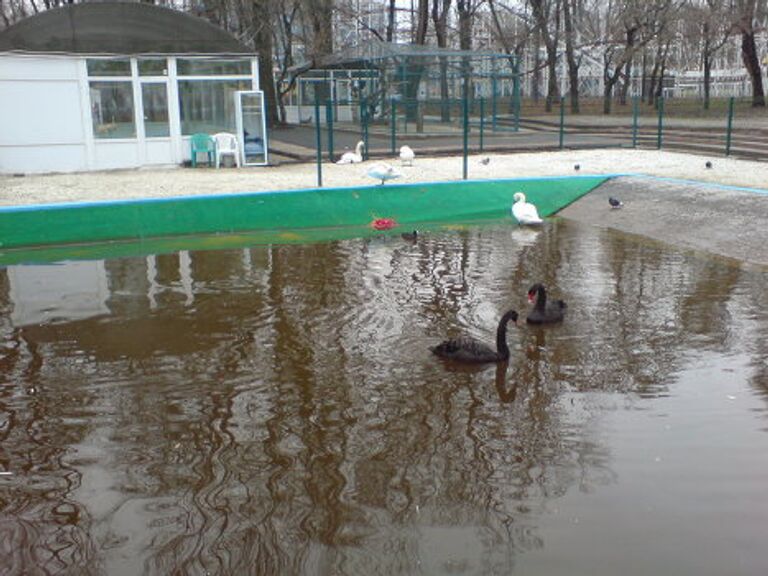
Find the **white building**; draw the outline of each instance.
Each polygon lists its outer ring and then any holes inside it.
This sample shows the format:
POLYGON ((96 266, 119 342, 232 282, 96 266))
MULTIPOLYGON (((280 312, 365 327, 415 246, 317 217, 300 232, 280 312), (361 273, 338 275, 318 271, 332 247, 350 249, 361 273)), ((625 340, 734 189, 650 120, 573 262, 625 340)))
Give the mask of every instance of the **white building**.
POLYGON ((0 32, 0 174, 80 171, 180 164, 190 159, 190 135, 197 133, 231 132, 237 134, 247 164, 266 164, 266 131, 264 123, 263 96, 258 90, 258 61, 255 54, 228 33, 197 17, 150 4, 117 2, 75 4, 39 13, 0 32))

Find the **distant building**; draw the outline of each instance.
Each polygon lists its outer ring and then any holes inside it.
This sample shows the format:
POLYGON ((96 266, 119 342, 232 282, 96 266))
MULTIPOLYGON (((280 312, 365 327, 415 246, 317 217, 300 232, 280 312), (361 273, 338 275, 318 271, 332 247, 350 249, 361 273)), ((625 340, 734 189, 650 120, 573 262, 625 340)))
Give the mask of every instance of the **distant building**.
POLYGON ((0 173, 66 172, 181 164, 190 159, 189 136, 199 132, 214 133, 224 131, 238 134, 242 150, 258 151, 254 164, 266 159, 266 137, 263 119, 263 97, 259 92, 257 55, 231 35, 200 18, 151 4, 112 2, 75 4, 47 11, 26 19, 0 32, 0 173))

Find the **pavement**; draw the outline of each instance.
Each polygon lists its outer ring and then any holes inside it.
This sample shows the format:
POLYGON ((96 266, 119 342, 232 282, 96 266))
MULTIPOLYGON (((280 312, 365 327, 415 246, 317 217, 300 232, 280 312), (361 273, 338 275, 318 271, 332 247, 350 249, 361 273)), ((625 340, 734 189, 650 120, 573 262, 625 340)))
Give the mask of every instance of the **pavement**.
POLYGON ((621 177, 612 179, 559 212, 558 216, 599 227, 608 228, 639 235, 692 250, 698 250, 762 267, 768 265, 768 194, 739 188, 679 180, 641 177, 621 177), (608 203, 609 196, 623 201, 623 207, 613 210, 608 203))

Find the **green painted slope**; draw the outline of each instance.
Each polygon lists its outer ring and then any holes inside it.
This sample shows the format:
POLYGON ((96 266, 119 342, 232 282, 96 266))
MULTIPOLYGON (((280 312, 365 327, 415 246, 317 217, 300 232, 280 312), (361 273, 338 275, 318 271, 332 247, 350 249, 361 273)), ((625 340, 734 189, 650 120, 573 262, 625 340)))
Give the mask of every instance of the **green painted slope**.
POLYGON ((74 244, 87 244, 111 241, 130 241, 186 235, 229 234, 251 231, 277 231, 368 226, 376 218, 392 218, 401 226, 411 226, 417 223, 462 221, 498 218, 509 215, 514 192, 523 191, 531 202, 535 203, 543 217, 553 214, 605 181, 607 176, 583 176, 571 178, 520 179, 489 181, 471 181, 258 193, 166 199, 0 208, 0 261, 8 261, 7 251, 14 248, 74 244))

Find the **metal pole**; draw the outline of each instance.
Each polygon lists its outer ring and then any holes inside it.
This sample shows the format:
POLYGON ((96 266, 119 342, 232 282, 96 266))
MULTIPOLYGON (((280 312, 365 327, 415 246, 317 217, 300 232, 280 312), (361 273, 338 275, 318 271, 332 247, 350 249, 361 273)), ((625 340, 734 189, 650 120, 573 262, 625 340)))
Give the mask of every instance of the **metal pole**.
POLYGON ((317 174, 317 187, 321 188, 323 186, 322 181, 322 139, 320 123, 320 112, 319 99, 315 96, 314 111, 316 134, 316 152, 317 174))
POLYGON ((333 163, 334 160, 334 146, 333 109, 332 100, 328 99, 326 102, 326 121, 328 133, 328 160, 333 163))
POLYGON ((463 179, 466 180, 468 176, 468 138, 469 126, 468 119, 469 115, 468 104, 468 88, 466 78, 463 79, 464 84, 463 97, 463 179))
POLYGON ((521 102, 521 85, 520 87, 519 59, 515 56, 513 68, 513 99, 514 121, 514 130, 517 132, 520 128, 521 102))
POLYGON ((495 69, 495 59, 492 75, 491 81, 492 79, 492 128, 493 132, 497 132, 497 81, 495 69))
POLYGON ((368 143, 369 139, 368 122, 368 114, 367 97, 362 97, 362 114, 361 118, 363 131, 362 138, 364 143, 363 156, 364 161, 369 159, 368 151, 368 143))
POLYGON ((564 148, 564 130, 565 108, 565 98, 561 96, 560 101, 560 114, 559 137, 559 148, 562 149, 564 148))
POLYGON ((657 141, 657 149, 661 149, 663 141, 663 128, 664 106, 664 98, 662 95, 658 100, 658 118, 657 141))
POLYGON ((727 123, 726 146, 725 152, 726 156, 730 156, 732 137, 732 125, 734 113, 734 108, 735 98, 730 96, 729 101, 728 116, 727 123))
POLYGON ((632 135, 632 147, 635 148, 637 147, 638 132, 639 122, 639 97, 635 96, 633 99, 633 112, 632 135))
POLYGON ((390 114, 391 132, 391 154, 394 156, 396 148, 396 101, 393 96, 391 99, 391 110, 390 114))
POLYGON ((483 152, 484 148, 484 108, 485 108, 484 104, 485 100, 484 97, 480 97, 479 102, 480 112, 479 110, 480 118, 480 123, 479 132, 480 130, 479 139, 479 144, 480 152, 483 152))

